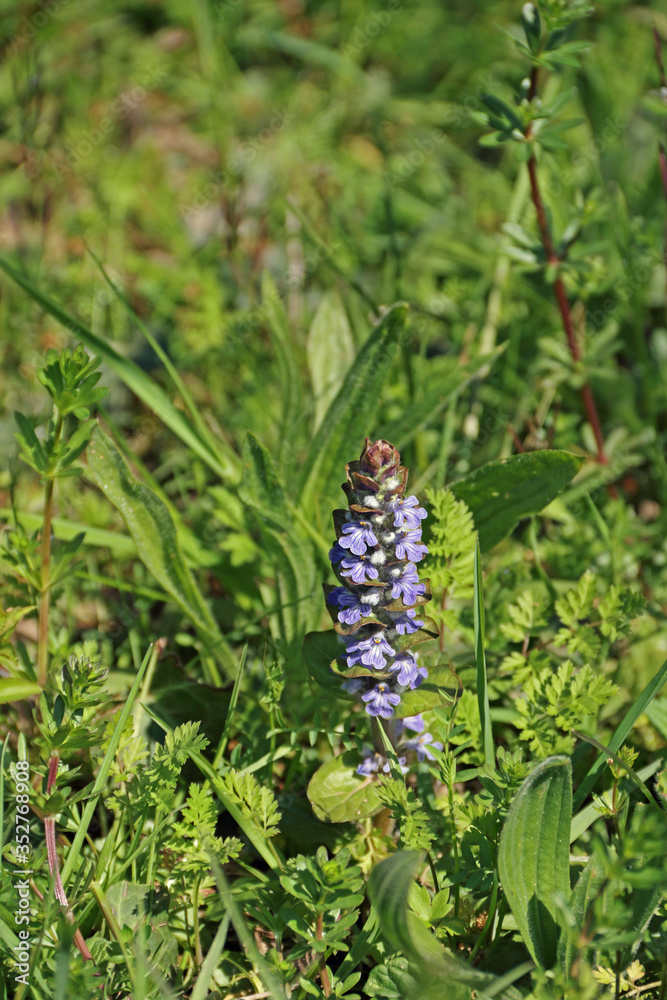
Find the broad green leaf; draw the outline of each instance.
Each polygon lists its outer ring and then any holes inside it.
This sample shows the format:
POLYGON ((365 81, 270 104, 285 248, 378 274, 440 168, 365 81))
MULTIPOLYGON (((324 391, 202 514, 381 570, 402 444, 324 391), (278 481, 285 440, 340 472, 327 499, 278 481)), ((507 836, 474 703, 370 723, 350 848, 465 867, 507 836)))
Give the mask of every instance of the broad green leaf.
POLYGON ((229 449, 222 464, 194 428, 191 420, 173 404, 161 387, 130 359, 125 358, 106 342, 34 285, 25 275, 6 260, 0 256, 0 268, 36 302, 96 354, 102 355, 106 363, 128 387, 133 392, 198 456, 222 479, 238 481, 239 464, 237 456, 229 449))
POLYGON ((318 495, 326 493, 331 486, 333 477, 340 476, 345 463, 358 457, 378 403, 384 382, 396 353, 407 315, 407 305, 398 302, 388 310, 361 349, 355 361, 347 373, 340 389, 330 406, 311 444, 304 463, 299 490, 301 506, 307 510, 318 495))
POLYGON ((317 819, 332 823, 355 822, 373 815, 381 809, 382 805, 377 796, 372 779, 357 775, 356 770, 361 758, 355 751, 349 751, 341 755, 333 758, 319 768, 310 781, 307 793, 317 819))
POLYGON ((504 893, 529 951, 537 964, 546 969, 554 965, 559 934, 554 897, 558 893, 563 900, 570 897, 569 864, 569 840, 572 811, 571 767, 569 758, 554 755, 539 763, 523 783, 512 803, 501 834, 499 852, 499 873, 504 893))
POLYGON ((2 677, 0 680, 0 703, 4 703, 18 701, 39 694, 42 689, 39 685, 31 681, 19 678, 7 677, 2 677))
POLYGON ((283 525, 288 514, 284 488, 280 481, 272 458, 268 450, 251 432, 247 432, 243 445, 243 476, 239 494, 243 502, 254 506, 265 516, 283 525))
POLYGON ((330 405, 340 389, 346 373, 354 362, 355 346, 343 301, 337 290, 333 289, 323 295, 309 330, 306 343, 308 364, 315 402, 315 415, 314 422, 315 430, 319 427, 330 405))
MULTIPOLYGON (((377 912, 383 934, 392 949, 412 960, 411 972, 419 981, 418 997, 428 1000, 470 1000, 471 988, 481 997, 501 996, 505 986, 492 975, 475 970, 447 951, 415 913, 409 909, 408 902, 412 887, 425 864, 423 854, 415 852, 399 851, 374 867, 369 879, 369 895, 377 912)), ((525 968, 513 972, 524 973, 525 968)))
POLYGON ((339 697, 351 697, 341 687, 342 679, 332 672, 331 665, 341 653, 342 649, 337 633, 332 630, 310 632, 305 636, 303 646, 303 656, 305 667, 311 679, 331 693, 339 697))
POLYGON ((120 928, 127 927, 135 931, 140 920, 145 917, 147 897, 151 889, 150 885, 133 883, 126 881, 120 881, 108 888, 106 896, 120 928))
POLYGON ((457 499, 464 501, 473 514, 482 550, 487 551, 509 534, 520 519, 538 513, 554 499, 574 477, 583 464, 583 457, 557 450, 530 452, 488 463, 464 479, 452 485, 451 490, 457 499))
POLYGON ((420 652, 420 663, 427 667, 429 672, 428 677, 418 688, 404 693, 401 697, 401 702, 395 710, 395 717, 402 718, 415 715, 439 707, 451 704, 459 694, 460 682, 449 662, 437 662, 442 659, 442 654, 432 654, 427 657, 420 652))
POLYGON ((236 666, 230 650, 196 584, 184 560, 172 519, 162 500, 148 488, 136 480, 121 455, 99 427, 93 431, 87 453, 90 473, 99 487, 120 512, 134 541, 140 558, 159 583, 191 620, 211 654, 231 673, 235 672, 236 666))

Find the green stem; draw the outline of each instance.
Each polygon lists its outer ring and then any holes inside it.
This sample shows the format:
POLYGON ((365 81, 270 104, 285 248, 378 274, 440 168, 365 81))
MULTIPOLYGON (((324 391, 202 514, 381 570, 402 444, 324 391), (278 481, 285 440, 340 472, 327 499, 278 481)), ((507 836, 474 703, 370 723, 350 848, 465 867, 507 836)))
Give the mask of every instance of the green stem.
POLYGON ((194 883, 192 902, 193 900, 193 928, 195 948, 195 955, 197 966, 200 968, 203 963, 203 955, 201 945, 199 916, 198 912, 199 904, 199 896, 200 880, 198 877, 194 883))
MULTIPOLYGON (((455 874, 458 874, 460 865, 456 826, 454 812, 454 777, 455 763, 452 759, 452 763, 448 771, 448 799, 450 819, 450 833, 452 841, 452 847, 454 859, 454 868, 455 874)), ((460 888, 457 881, 454 889, 455 909, 455 917, 459 917, 459 904, 460 888)))
MULTIPOLYGON (((48 622, 50 602, 50 595, 49 582, 51 559, 51 539, 53 510, 54 478, 48 478, 45 485, 43 518, 41 544, 41 584, 38 607, 38 637, 37 668, 38 682, 43 688, 46 684, 48 673, 48 622)), ((59 413, 56 421, 53 439, 53 447, 55 452, 62 432, 63 418, 59 413)))

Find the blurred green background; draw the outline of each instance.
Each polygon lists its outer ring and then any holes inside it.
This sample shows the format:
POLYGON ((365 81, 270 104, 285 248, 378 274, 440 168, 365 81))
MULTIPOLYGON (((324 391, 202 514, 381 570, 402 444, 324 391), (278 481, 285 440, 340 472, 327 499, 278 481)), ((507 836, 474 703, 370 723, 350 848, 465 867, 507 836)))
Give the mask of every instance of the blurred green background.
MULTIPOLYGON (((518 446, 594 450, 579 398, 580 372, 571 365, 550 287, 524 245, 537 231, 525 172, 512 144, 491 148, 479 144, 486 91, 511 101, 528 69, 510 36, 520 37, 520 4, 494 0, 474 3, 330 2, 235 0, 137 3, 47 0, 46 4, 2 3, 0 252, 85 324, 174 393, 162 363, 100 272, 99 261, 177 368, 215 434, 237 453, 247 427, 271 450, 286 478, 303 457, 327 399, 327 373, 347 369, 382 308, 401 298, 413 306, 400 356, 387 379, 374 426, 360 425, 349 456, 354 457, 366 434, 393 437, 415 473, 413 488, 445 484, 487 460, 511 454, 518 446), (287 316, 291 363, 278 356, 261 290, 262 272, 270 272, 287 316), (313 349, 312 321, 324 298, 340 325, 323 361, 313 349), (452 395, 444 388, 464 363, 478 369, 487 355, 491 366, 452 395), (412 418, 424 398, 433 404, 412 418)), ((600 413, 615 480, 634 467, 625 485, 632 503, 667 499, 662 440, 667 408, 665 290, 662 261, 664 202, 657 155, 665 120, 652 27, 667 35, 667 16, 658 4, 600 3, 573 31, 592 45, 577 64, 542 76, 539 89, 549 96, 571 93, 563 115, 579 120, 553 155, 540 155, 540 176, 557 235, 583 225, 565 276, 579 330, 587 326, 585 362, 600 413)), ((210 472, 104 365, 108 416, 130 447, 225 562, 220 575, 237 609, 258 550, 238 528, 237 475, 209 491, 210 472)), ((48 348, 73 342, 68 332, 3 276, 0 310, 0 443, 7 454, 15 454, 13 410, 44 415, 47 406, 34 375, 48 348)), ((121 523, 98 493, 63 489, 58 512, 74 521, 106 527, 121 523)), ((320 550, 328 533, 328 510, 338 502, 342 469, 322 484, 320 550)), ((40 512, 42 495, 33 478, 22 476, 16 490, 18 507, 40 512)), ((15 466, 0 472, 0 508, 8 508, 15 466)), ((553 7, 581 8, 581 3, 550 0, 553 7)))

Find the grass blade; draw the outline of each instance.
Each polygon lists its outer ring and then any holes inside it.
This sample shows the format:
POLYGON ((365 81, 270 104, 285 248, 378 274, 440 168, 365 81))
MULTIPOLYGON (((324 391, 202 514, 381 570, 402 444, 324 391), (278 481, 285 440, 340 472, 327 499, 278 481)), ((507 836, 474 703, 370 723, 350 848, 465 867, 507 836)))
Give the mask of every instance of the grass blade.
MULTIPOLYGON (((639 717, 643 714, 650 703, 667 681, 667 659, 627 712, 608 743, 608 749, 614 753, 620 749, 639 717)), ((579 809, 583 802, 593 789, 600 772, 606 764, 606 757, 604 753, 600 753, 584 779, 579 786, 575 795, 573 805, 575 810, 579 809)))
POLYGON ((485 763, 495 768, 495 757, 490 712, 484 644, 485 621, 483 599, 483 586, 480 545, 477 538, 474 557, 474 627, 477 694, 482 732, 485 763))
POLYGON ((238 463, 234 465, 229 461, 221 464, 208 445, 200 436, 184 413, 174 406, 167 395, 138 365, 120 354, 104 340, 71 315, 56 302, 36 287, 28 278, 5 259, 0 256, 0 268, 39 305, 96 354, 102 355, 108 365, 128 387, 134 393, 198 456, 222 479, 229 481, 238 481, 240 471, 238 463))

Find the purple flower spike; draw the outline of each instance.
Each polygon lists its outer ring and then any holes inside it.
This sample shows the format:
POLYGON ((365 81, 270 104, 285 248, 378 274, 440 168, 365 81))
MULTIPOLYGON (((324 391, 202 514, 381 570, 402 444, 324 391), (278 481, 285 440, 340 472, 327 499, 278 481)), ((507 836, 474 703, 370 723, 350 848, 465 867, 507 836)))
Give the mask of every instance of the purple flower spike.
POLYGON ((413 563, 407 563, 401 575, 397 576, 394 580, 391 591, 391 597, 394 599, 402 598, 404 604, 409 605, 415 604, 419 596, 424 594, 426 589, 424 584, 419 582, 417 570, 413 563))
POLYGON ((394 620, 394 626, 399 634, 411 634, 419 630, 426 623, 415 618, 416 613, 415 609, 408 609, 405 613, 394 620))
POLYGON ((343 525, 342 531, 343 533, 338 542, 340 546, 351 551, 355 555, 362 555, 366 552, 367 546, 376 546, 378 542, 376 537, 372 530, 370 521, 353 521, 343 525))
POLYGON ((392 692, 389 688, 388 684, 381 682, 369 691, 362 695, 362 699, 366 704, 366 712, 370 715, 375 717, 390 718, 393 714, 394 709, 401 701, 400 695, 392 692))
POLYGON ((436 759, 428 748, 429 743, 435 749, 440 750, 444 749, 442 743, 438 741, 434 741, 432 736, 429 732, 425 732, 418 736, 405 742, 406 749, 416 751, 418 760, 422 761, 425 759, 432 761, 436 759))
POLYGON ((396 549, 396 555, 398 559, 408 559, 414 562, 421 560, 427 553, 429 548, 424 544, 419 544, 421 540, 421 529, 408 529, 404 528, 397 532, 396 549))
POLYGON ((357 653, 361 656, 348 656, 348 665, 353 667, 354 663, 350 663, 350 659, 376 669, 383 669, 386 665, 385 656, 396 656, 395 651, 384 638, 383 634, 379 633, 369 638, 347 646, 347 652, 353 654, 357 653))
POLYGON ((407 497, 398 497, 391 502, 387 509, 395 513, 394 524, 395 527, 400 527, 404 525, 409 529, 419 529, 421 520, 427 517, 427 512, 418 506, 419 502, 416 496, 409 496, 407 497))

